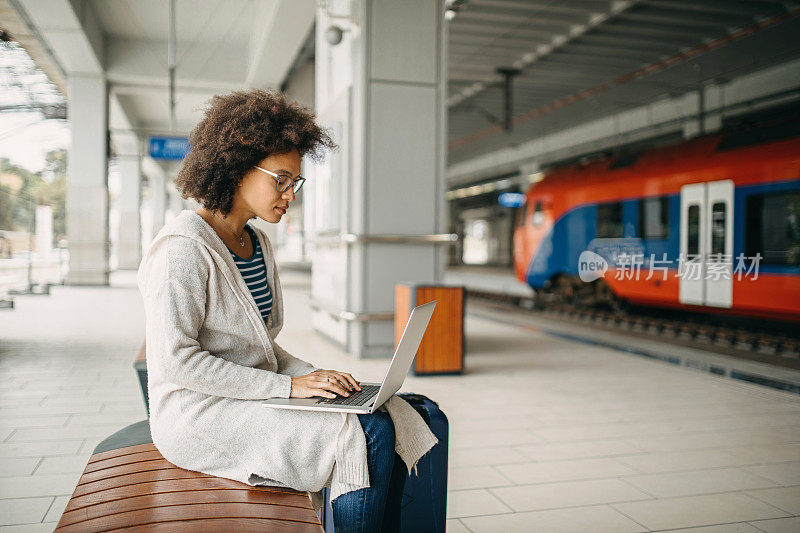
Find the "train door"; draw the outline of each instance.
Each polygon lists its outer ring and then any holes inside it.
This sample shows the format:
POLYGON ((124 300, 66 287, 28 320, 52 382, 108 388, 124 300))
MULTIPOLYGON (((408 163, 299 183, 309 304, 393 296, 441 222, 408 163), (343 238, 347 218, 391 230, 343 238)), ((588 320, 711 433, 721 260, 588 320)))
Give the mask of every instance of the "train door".
POLYGON ((722 180, 713 182, 684 185, 681 189, 680 234, 680 253, 685 262, 681 266, 681 275, 679 279, 679 301, 685 304, 702 305, 728 308, 732 306, 733 231, 733 203, 734 185, 732 180, 722 180))

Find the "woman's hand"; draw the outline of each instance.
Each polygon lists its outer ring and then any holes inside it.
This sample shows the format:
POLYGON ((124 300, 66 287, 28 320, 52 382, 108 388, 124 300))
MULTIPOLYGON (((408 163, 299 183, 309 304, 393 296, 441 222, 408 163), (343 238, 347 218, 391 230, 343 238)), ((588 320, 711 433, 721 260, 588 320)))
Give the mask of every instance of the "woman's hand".
POLYGON ((361 390, 360 384, 350 374, 333 370, 318 370, 309 374, 292 378, 290 398, 307 398, 315 396, 334 398, 337 394, 343 396, 349 396, 351 390, 361 390))

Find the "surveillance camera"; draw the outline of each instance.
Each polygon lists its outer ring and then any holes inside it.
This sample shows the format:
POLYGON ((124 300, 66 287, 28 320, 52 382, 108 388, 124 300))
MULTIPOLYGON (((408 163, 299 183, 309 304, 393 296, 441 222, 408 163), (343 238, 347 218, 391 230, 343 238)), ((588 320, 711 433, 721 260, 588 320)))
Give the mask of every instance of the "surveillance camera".
POLYGON ((325 34, 325 38, 327 42, 331 45, 338 45, 342 40, 343 35, 343 31, 340 27, 336 26, 331 26, 326 29, 325 34))

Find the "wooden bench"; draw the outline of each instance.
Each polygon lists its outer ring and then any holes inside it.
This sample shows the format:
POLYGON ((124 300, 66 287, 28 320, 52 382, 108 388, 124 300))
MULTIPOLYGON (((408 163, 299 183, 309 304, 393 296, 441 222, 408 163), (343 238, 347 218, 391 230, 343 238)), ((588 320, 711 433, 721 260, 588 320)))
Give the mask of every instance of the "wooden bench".
MULTIPOLYGON (((306 492, 280 487, 255 487, 235 481, 179 468, 165 459, 153 444, 148 420, 143 420, 120 430, 102 441, 94 450, 57 527, 58 532, 90 532, 126 529, 141 531, 226 531, 322 532, 322 526, 306 492)), ((134 362, 148 413, 149 405, 147 386, 146 347, 143 342, 134 362)))
POLYGON ((239 482, 182 469, 168 462, 153 445, 150 437, 148 420, 143 420, 121 430, 100 443, 95 449, 56 529, 58 533, 107 531, 124 529, 153 532, 160 531, 247 532, 264 531, 321 533, 322 526, 306 492, 280 487, 255 487, 239 482))

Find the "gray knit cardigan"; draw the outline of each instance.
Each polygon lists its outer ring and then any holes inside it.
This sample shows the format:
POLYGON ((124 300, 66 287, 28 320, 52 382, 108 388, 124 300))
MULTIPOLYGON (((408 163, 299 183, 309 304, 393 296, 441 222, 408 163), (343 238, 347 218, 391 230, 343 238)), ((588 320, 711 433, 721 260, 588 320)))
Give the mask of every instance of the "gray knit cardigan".
MULTIPOLYGON (((346 492, 370 486, 364 433, 356 414, 274 409, 262 406, 261 399, 290 396, 291 378, 317 370, 314 366, 291 355, 274 341, 283 325, 282 293, 270 240, 262 230, 254 228, 264 254, 268 279, 274 300, 272 310, 265 324, 250 292, 223 241, 201 216, 191 210, 184 210, 160 230, 140 263, 137 279, 145 310, 150 426, 154 444, 167 460, 180 467, 255 485, 285 486, 308 492, 317 511, 322 507, 322 488, 331 487, 331 500, 346 492)), ((380 408, 389 413, 396 429, 396 450, 412 473, 418 460, 438 441, 422 418, 407 402, 395 395, 380 408)))

